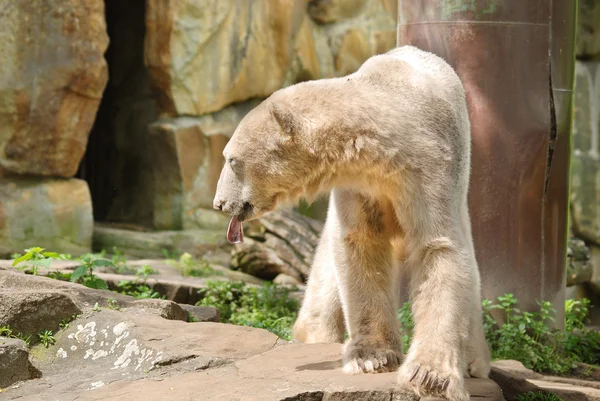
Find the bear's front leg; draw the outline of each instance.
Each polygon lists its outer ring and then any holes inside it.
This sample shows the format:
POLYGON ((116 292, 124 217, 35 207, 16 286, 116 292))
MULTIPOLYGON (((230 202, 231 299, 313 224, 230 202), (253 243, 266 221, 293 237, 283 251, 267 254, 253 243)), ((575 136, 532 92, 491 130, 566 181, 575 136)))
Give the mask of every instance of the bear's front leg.
POLYGON ((411 287, 412 308, 415 325, 412 342, 404 362, 399 371, 399 383, 412 389, 418 396, 443 396, 452 401, 468 401, 469 396, 464 386, 464 376, 467 368, 465 359, 466 343, 469 337, 469 329, 471 313, 472 279, 470 261, 459 238, 440 236, 427 241, 423 241, 421 246, 414 249, 414 253, 409 261, 413 271, 411 287))
POLYGON ((332 246, 340 297, 348 331, 349 337, 344 346, 343 367, 346 374, 395 371, 402 360, 401 340, 398 320, 396 314, 395 278, 392 269, 392 250, 380 204, 376 201, 358 193, 350 191, 335 190, 331 193, 334 200, 329 211, 337 225, 333 231, 332 246))

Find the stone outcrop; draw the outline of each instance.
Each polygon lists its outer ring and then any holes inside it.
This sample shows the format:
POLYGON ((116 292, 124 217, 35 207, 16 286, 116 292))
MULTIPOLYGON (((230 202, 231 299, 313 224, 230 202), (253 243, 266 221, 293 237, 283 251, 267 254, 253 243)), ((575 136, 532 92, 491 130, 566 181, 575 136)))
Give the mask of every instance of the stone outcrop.
MULTIPOLYGON (((341 344, 288 344, 265 330, 217 323, 188 323, 152 317, 142 317, 126 312, 104 309, 79 318, 58 334, 56 344, 48 349, 36 349, 32 361, 43 372, 39 380, 23 382, 5 392, 5 399, 26 401, 38 399, 41 391, 47 399, 110 400, 130 400, 134 393, 138 399, 153 400, 172 400, 195 399, 199 397, 203 400, 259 400, 263 401, 304 400, 417 400, 414 396, 398 388, 395 373, 352 376, 343 373, 341 367, 341 344)), ((491 380, 467 379, 467 387, 474 399, 485 401, 504 401, 500 388, 491 380)))
POLYGON ((40 246, 50 250, 76 254, 90 251, 93 227, 92 206, 89 190, 84 180, 70 179, 0 178, 0 255, 7 256, 13 252, 23 252, 23 249, 35 246, 40 246))
POLYGON ((577 18, 578 22, 577 31, 577 37, 576 48, 577 56, 582 59, 600 59, 600 3, 595 0, 579 0, 578 4, 579 10, 577 18))
POLYGON ((154 169, 153 227, 160 230, 172 229, 221 228, 226 227, 228 219, 222 214, 212 210, 212 203, 219 175, 224 162, 222 152, 231 135, 243 117, 254 107, 260 103, 257 99, 230 106, 218 112, 199 117, 182 117, 157 121, 149 126, 149 139, 155 165, 161 167, 154 169))
POLYGON ((328 2, 295 0, 252 2, 240 2, 233 0, 216 0, 200 3, 189 0, 167 2, 149 0, 147 11, 146 61, 154 87, 157 92, 161 112, 167 115, 200 115, 216 111, 230 104, 252 98, 264 98, 279 88, 300 81, 340 75, 356 69, 359 64, 378 50, 389 49, 395 45, 396 9, 386 9, 390 2, 378 0, 341 0, 328 2), (352 53, 347 60, 345 52, 352 53))
POLYGON ((106 61, 103 56, 108 45, 103 0, 92 0, 83 2, 75 0, 59 0, 49 3, 44 1, 4 2, 0 9, 2 24, 0 31, 0 138, 0 175, 23 174, 58 177, 72 177, 76 172, 86 148, 87 140, 108 78, 106 61))
POLYGON ((0 389, 7 387, 17 382, 34 378, 41 376, 39 371, 33 367, 29 360, 29 351, 24 341, 19 339, 3 337, 0 336, 0 389))
MULTIPOLYGON (((587 61, 587 56, 578 50, 578 58, 585 59, 577 61, 575 67, 575 82, 573 136, 573 147, 571 165, 571 228, 575 236, 583 240, 589 248, 590 256, 591 272, 579 275, 586 278, 572 284, 586 284, 586 288, 581 288, 580 295, 600 300, 600 112, 600 61, 587 61)), ((580 7, 588 7, 590 2, 582 2, 580 7)))
MULTIPOLYGON (((85 209, 88 221, 112 222, 150 230, 225 229, 228 219, 212 210, 212 199, 222 163, 222 150, 243 116, 274 91, 300 81, 338 76, 353 72, 371 55, 389 50, 395 45, 396 0, 339 0, 331 1, 271 0, 256 2, 241 2, 232 0, 182 1, 133 0, 128 2, 93 0, 84 3, 62 0, 49 4, 41 2, 13 2, 0 10, 4 24, 0 31, 1 75, 5 84, 0 86, 0 174, 19 186, 20 175, 47 179, 77 177, 87 182, 94 208, 85 209)), ((72 221, 57 221, 49 211, 44 218, 38 218, 36 231, 29 241, 53 250, 77 254, 90 250, 89 234, 82 236, 83 245, 67 236, 74 226, 72 221), (53 242, 39 237, 37 232, 52 233, 53 242)), ((4 253, 23 252, 20 231, 8 230, 0 247, 4 253)), ((10 204, 15 197, 0 194, 0 205, 10 204)), ((34 200, 33 208, 44 209, 43 199, 34 200)), ((66 204, 69 191, 60 194, 66 204)), ((0 206, 0 224, 6 216, 0 206)), ((54 182, 39 182, 40 189, 54 182)))
MULTIPOLYGON (((0 264, 0 326, 11 326, 12 332, 35 336, 43 330, 58 331, 61 322, 72 320, 74 316, 86 313, 93 309, 96 305, 101 308, 109 308, 127 311, 140 316, 156 316, 169 320, 188 321, 191 314, 198 321, 219 321, 219 312, 214 308, 189 305, 181 305, 171 299, 137 299, 131 296, 109 291, 92 289, 79 284, 38 276, 26 275, 0 264)), ((65 262, 62 267, 51 269, 55 272, 72 272, 76 265, 71 262, 65 262), (66 268, 69 264, 71 268, 66 268)), ((99 273, 99 277, 109 279, 106 275, 99 273)), ((197 285, 192 289, 196 292, 201 287, 197 285)), ((120 275, 121 279, 127 280, 128 276, 120 275)), ((34 344, 38 340, 33 338, 34 344)))
POLYGON ((570 238, 568 242, 567 257, 567 286, 578 285, 586 283, 591 280, 593 273, 593 266, 591 259, 590 251, 583 240, 576 238, 570 238))

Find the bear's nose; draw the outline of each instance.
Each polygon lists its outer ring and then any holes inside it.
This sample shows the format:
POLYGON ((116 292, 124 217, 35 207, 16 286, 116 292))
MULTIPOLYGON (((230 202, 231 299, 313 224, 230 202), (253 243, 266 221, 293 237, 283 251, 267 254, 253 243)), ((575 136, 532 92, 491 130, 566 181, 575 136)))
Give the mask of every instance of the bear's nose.
POLYGON ((217 199, 215 198, 213 202, 213 207, 214 209, 222 211, 225 203, 225 201, 221 199, 217 199))

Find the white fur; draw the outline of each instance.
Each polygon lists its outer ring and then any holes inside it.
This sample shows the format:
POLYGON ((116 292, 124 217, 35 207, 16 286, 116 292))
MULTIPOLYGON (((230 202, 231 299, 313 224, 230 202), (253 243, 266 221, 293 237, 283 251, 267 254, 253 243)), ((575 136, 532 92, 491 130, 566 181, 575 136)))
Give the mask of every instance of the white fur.
POLYGON ((470 165, 470 127, 463 86, 452 68, 439 57, 409 45, 368 59, 357 72, 345 77, 301 83, 276 92, 242 121, 225 150, 225 157, 243 160, 243 171, 224 166, 214 203, 230 214, 240 214, 243 202, 254 205, 251 219, 272 210, 284 201, 331 191, 328 215, 309 279, 305 299, 294 328, 295 338, 308 343, 342 341, 345 328, 350 338, 344 345, 344 371, 349 373, 376 372, 399 368, 399 383, 410 388, 418 395, 442 395, 453 401, 466 401, 469 397, 464 385, 464 376, 488 377, 490 357, 482 328, 480 278, 474 251, 467 199, 470 165), (396 317, 398 278, 400 270, 409 276, 415 328, 411 347, 403 361, 399 324, 396 317))

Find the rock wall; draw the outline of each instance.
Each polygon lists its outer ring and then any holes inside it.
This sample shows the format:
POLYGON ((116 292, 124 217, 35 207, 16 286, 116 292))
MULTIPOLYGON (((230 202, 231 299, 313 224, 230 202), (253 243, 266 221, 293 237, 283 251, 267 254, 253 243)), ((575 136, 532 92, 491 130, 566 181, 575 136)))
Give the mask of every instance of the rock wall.
POLYGON ((103 56, 108 44, 104 14, 104 2, 100 0, 79 1, 71 0, 34 0, 25 2, 3 2, 0 10, 0 132, 0 253, 7 254, 33 245, 50 246, 73 252, 90 249, 92 230, 91 206, 88 189, 84 182, 73 179, 86 148, 89 132, 94 122, 99 103, 108 78, 106 61, 103 56))
POLYGON ((214 0, 199 2, 191 0, 92 0, 81 2, 70 0, 36 0, 28 2, 9 2, 0 9, 0 176, 0 253, 17 252, 34 245, 74 252, 89 250, 94 220, 132 224, 158 230, 215 227, 223 228, 224 218, 211 210, 212 199, 222 162, 221 151, 242 117, 254 106, 279 88, 302 81, 343 75, 354 71, 370 56, 395 47, 397 0, 270 0, 258 1, 214 0), (34 222, 20 211, 29 206, 39 214, 34 222))
MULTIPOLYGON (((582 287, 574 290, 581 295, 600 298, 600 126, 600 2, 593 0, 579 0, 577 51, 576 56, 574 110, 571 172, 571 228, 573 235, 582 240, 589 249, 589 255, 582 259, 583 264, 577 266, 569 265, 567 284, 582 287)), ((582 244, 573 248, 581 248, 582 244)))
MULTIPOLYGON (((224 227, 226 223, 222 215, 212 211, 212 200, 222 163, 221 152, 241 119, 253 107, 277 89, 302 81, 343 75, 353 72, 371 55, 384 52, 395 46, 397 1, 393 0, 278 0, 242 2, 234 0, 213 0, 200 3, 192 0, 169 1, 147 0, 145 58, 161 119, 150 126, 150 142, 154 153, 152 157, 161 167, 154 175, 155 191, 152 198, 143 202, 153 202, 152 227, 162 229, 224 227)), ((131 204, 137 210, 146 206, 131 204)))

